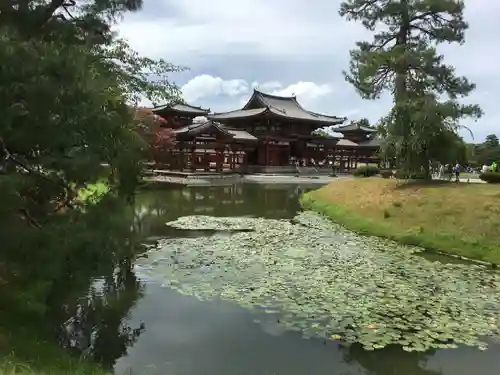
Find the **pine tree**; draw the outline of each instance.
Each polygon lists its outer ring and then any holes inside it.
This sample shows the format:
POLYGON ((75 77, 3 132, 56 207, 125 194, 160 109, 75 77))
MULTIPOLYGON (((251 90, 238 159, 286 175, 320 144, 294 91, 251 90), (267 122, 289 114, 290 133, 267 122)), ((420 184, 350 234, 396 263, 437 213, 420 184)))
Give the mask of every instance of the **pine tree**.
POLYGON ((429 162, 439 150, 435 150, 436 138, 449 139, 449 132, 456 133, 460 126, 459 120, 468 116, 479 118, 482 113, 478 105, 464 105, 458 100, 469 95, 476 87, 465 78, 456 75, 453 67, 444 63, 444 58, 436 50, 437 45, 443 43, 465 43, 464 34, 468 27, 463 15, 465 6, 463 0, 346 0, 341 4, 340 15, 351 21, 360 21, 366 29, 374 32, 373 42, 357 42, 357 48, 351 51, 350 71, 345 73, 347 81, 354 85, 359 94, 366 99, 377 99, 385 91, 390 91, 394 99, 394 106, 388 115, 381 121, 385 139, 382 150, 389 157, 395 157, 398 165, 408 170, 420 172, 422 167, 428 176, 429 162))

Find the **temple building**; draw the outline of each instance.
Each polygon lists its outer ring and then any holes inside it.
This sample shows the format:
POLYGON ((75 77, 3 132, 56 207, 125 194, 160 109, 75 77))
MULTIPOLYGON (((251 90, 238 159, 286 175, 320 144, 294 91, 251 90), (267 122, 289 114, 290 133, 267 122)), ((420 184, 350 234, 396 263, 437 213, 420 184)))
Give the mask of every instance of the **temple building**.
POLYGON ((241 109, 220 113, 210 113, 210 110, 185 104, 177 104, 157 107, 153 108, 153 113, 162 117, 174 131, 176 139, 175 146, 171 152, 170 164, 164 167, 172 170, 185 171, 238 171, 243 173, 262 172, 296 172, 303 167, 318 168, 325 166, 334 167, 339 170, 347 170, 356 166, 358 162, 377 162, 376 129, 348 125, 335 128, 335 132, 343 134, 343 138, 331 136, 314 135, 314 131, 321 128, 330 128, 343 124, 347 118, 321 114, 310 111, 301 106, 295 96, 286 97, 267 94, 255 89, 250 99, 241 109))
POLYGON ((199 107, 193 106, 183 103, 177 103, 179 104, 167 105, 159 106, 152 109, 152 112, 166 120, 169 128, 175 129, 192 124, 194 118, 201 116, 206 116, 210 113, 210 109, 206 109, 199 107))
POLYGON ((380 149, 381 141, 377 136, 377 129, 360 125, 356 123, 352 123, 350 124, 334 128, 334 131, 343 135, 343 138, 339 140, 339 146, 343 143, 349 142, 350 146, 345 145, 344 147, 338 147, 337 159, 342 161, 343 165, 341 169, 351 169, 356 168, 358 163, 369 164, 380 164, 379 149, 380 149), (348 157, 342 157, 346 155, 348 157))

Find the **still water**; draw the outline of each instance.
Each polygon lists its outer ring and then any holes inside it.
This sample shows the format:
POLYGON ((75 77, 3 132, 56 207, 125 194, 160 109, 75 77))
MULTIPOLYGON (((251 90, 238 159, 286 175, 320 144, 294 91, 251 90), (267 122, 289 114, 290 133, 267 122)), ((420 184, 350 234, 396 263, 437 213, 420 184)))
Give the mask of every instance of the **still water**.
MULTIPOLYGON (((108 290, 106 301, 108 308, 95 309, 102 333, 94 348, 95 358, 119 374, 178 375, 299 375, 307 374, 350 375, 372 374, 381 375, 469 375, 473 373, 480 375, 497 375, 500 346, 493 344, 484 352, 471 348, 432 351, 428 353, 407 353, 396 347, 371 352, 365 351, 357 346, 344 347, 338 343, 314 339, 303 339, 298 333, 279 330, 269 316, 263 316, 226 302, 202 302, 192 297, 184 296, 130 272, 126 272, 119 287, 112 281, 104 279, 102 283, 117 286, 108 290)), ((137 224, 150 242, 165 236, 199 236, 207 234, 194 231, 177 231, 166 226, 165 222, 187 215, 240 216, 275 218, 292 218, 300 210, 298 195, 312 187, 273 185, 237 185, 228 187, 207 187, 173 188, 141 192, 136 203, 137 224)))

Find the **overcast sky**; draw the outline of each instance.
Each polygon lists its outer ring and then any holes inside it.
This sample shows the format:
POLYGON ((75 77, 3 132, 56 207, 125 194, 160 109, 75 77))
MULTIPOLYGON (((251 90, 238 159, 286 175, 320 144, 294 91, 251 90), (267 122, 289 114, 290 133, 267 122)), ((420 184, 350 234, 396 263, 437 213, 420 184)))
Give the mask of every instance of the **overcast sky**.
MULTIPOLYGON (((185 99, 188 103, 205 107, 217 112, 239 108, 249 97, 254 86, 268 93, 282 95, 296 94, 299 101, 309 110, 356 119, 366 117, 374 122, 387 113, 391 103, 390 98, 374 101, 362 100, 343 78, 342 71, 348 67, 349 51, 357 40, 370 40, 370 34, 358 24, 348 23, 338 15, 339 0, 144 0, 145 5, 142 11, 127 16, 117 27, 121 36, 127 39, 138 52, 149 57, 163 58, 173 63, 189 67, 189 71, 172 75, 171 79, 181 87, 185 99)), ((477 84, 477 90, 467 100, 481 105, 486 115, 477 122, 463 122, 472 129, 476 143, 482 141, 487 134, 500 133, 499 68, 500 0, 467 0, 466 18, 470 24, 465 46, 448 45, 441 48, 448 62, 456 66, 457 72, 468 77, 477 84)))

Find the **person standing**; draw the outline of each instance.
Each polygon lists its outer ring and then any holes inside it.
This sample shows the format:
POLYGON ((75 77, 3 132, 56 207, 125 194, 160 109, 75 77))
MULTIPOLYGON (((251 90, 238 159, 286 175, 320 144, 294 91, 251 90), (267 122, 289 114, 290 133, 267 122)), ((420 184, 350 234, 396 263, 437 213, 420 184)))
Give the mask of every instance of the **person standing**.
POLYGON ((439 180, 443 180, 444 178, 445 168, 443 164, 440 164, 439 168, 438 175, 439 180))
POLYGON ((460 182, 460 171, 461 167, 459 163, 458 162, 455 166, 454 170, 455 174, 455 180, 456 182, 460 182))

